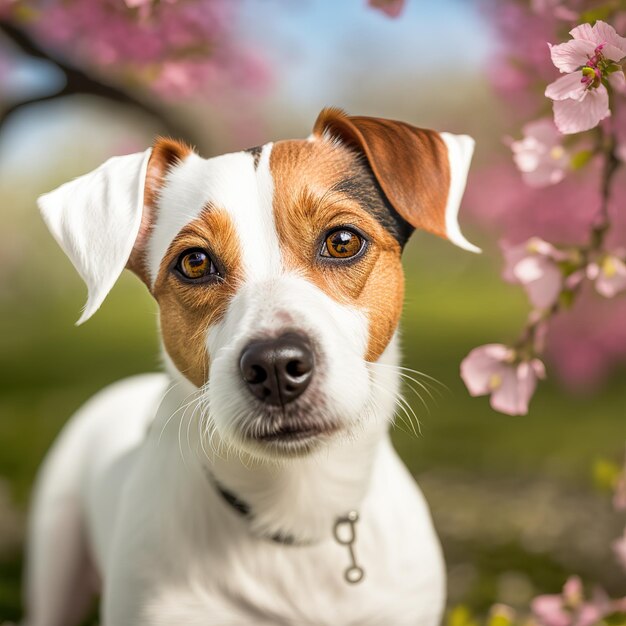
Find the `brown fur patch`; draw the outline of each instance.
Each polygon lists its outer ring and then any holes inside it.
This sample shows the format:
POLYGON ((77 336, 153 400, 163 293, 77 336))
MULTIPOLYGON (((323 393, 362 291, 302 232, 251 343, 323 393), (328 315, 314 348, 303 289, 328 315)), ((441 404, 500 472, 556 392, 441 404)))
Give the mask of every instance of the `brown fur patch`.
POLYGON ((150 282, 145 260, 145 249, 153 225, 155 221, 155 214, 159 192, 162 186, 164 178, 170 168, 182 161, 193 152, 192 148, 183 142, 169 138, 158 137, 156 140, 148 163, 144 191, 144 205, 139 232, 132 252, 127 264, 128 269, 134 272, 149 287, 150 282))
POLYGON ((299 272, 340 303, 354 307, 366 313, 369 321, 369 343, 365 357, 369 361, 376 361, 388 344, 397 326, 403 303, 404 281, 401 263, 401 248, 394 236, 358 201, 339 189, 343 181, 354 177, 358 169, 365 167, 350 149, 323 141, 284 141, 274 144, 270 158, 270 166, 274 182, 274 212, 277 230, 286 266, 299 272), (326 232, 339 226, 352 226, 365 234, 369 242, 363 255, 351 261, 333 262, 319 256, 326 232))
POLYGON ((320 137, 326 134, 341 140, 345 144, 355 148, 365 156, 384 193, 399 214, 412 225, 442 237, 446 237, 445 211, 450 183, 450 173, 447 150, 444 142, 437 132, 427 129, 417 128, 403 122, 378 118, 359 116, 349 116, 339 109, 327 108, 320 113, 314 127, 314 134, 320 137))
POLYGON ((198 387, 208 380, 209 360, 205 344, 206 333, 209 327, 222 319, 230 300, 236 291, 241 280, 239 241, 233 224, 227 213, 219 208, 207 207, 198 218, 190 223, 175 237, 163 258, 153 290, 153 294, 159 304, 161 331, 166 350, 180 372, 198 387), (218 261, 223 280, 213 283, 188 284, 180 280, 172 269, 180 255, 189 248, 202 248, 207 250, 214 261, 218 261))

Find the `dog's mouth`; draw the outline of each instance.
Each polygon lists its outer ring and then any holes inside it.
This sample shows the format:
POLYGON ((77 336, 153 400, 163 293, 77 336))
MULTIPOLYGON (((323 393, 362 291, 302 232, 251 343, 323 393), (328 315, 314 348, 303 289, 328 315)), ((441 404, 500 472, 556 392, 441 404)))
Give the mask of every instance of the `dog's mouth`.
POLYGON ((290 425, 286 425, 266 433, 260 433, 254 438, 258 441, 269 442, 287 442, 304 440, 319 436, 328 432, 328 429, 319 425, 308 425, 304 426, 290 425))
POLYGON ((258 443, 275 444, 291 444, 310 443, 314 440, 329 436, 338 430, 338 426, 329 424, 319 423, 286 423, 267 428, 257 430, 250 433, 248 438, 258 443))

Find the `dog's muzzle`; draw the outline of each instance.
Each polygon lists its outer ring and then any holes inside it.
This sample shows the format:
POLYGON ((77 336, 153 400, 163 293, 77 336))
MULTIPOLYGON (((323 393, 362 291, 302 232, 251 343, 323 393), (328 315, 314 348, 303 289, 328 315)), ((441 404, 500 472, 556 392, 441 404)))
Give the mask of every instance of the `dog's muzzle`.
POLYGON ((284 406, 300 397, 307 388, 313 377, 315 362, 313 351, 307 340, 297 333, 286 333, 276 338, 252 341, 244 349, 240 358, 240 369, 243 380, 250 391, 256 398, 269 405, 284 406))

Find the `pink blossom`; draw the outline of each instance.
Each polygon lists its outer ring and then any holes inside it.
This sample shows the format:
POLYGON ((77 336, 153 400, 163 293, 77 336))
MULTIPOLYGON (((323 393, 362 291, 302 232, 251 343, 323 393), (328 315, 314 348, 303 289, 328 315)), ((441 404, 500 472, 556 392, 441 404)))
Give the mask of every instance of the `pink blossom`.
POLYGON ((613 62, 618 62, 626 56, 626 39, 618 35, 611 25, 598 20, 595 25, 581 24, 569 32, 573 39, 565 43, 553 46, 549 44, 552 61, 561 72, 568 74, 549 84, 545 91, 545 95, 554 101, 553 107, 556 126, 562 133, 569 134, 579 132, 593 128, 602 120, 610 115, 609 102, 609 95, 604 82, 607 81, 616 89, 623 92, 626 87, 626 81, 622 70, 616 68, 613 62))
POLYGON ((510 145, 515 163, 520 171, 525 182, 533 187, 542 187, 558 183, 564 178, 570 162, 570 156, 561 142, 562 137, 551 119, 541 119, 526 124, 523 128, 524 139, 517 141, 513 141, 510 145))
POLYGON ((592 626, 612 611, 611 603, 603 592, 597 590, 593 601, 585 601, 581 579, 575 576, 568 579, 564 586, 562 594, 546 595, 539 596, 534 599, 531 606, 534 615, 542 626, 592 626))
POLYGON ((471 351, 461 364, 461 377, 472 396, 491 395, 490 403, 493 409, 511 415, 519 415, 526 414, 528 410, 528 404, 535 390, 538 378, 545 378, 545 369, 543 364, 539 359, 519 360, 514 350, 502 344, 487 344, 471 351))
POLYGON ((497 37, 498 48, 486 67, 489 78, 496 91, 510 106, 509 111, 520 112, 527 117, 537 112, 537 101, 535 83, 544 85, 551 79, 554 69, 548 55, 545 54, 545 42, 554 38, 554 28, 558 24, 551 14, 543 15, 530 11, 526 3, 497 0, 484 0, 477 5, 482 6, 486 19, 493 23, 493 30, 497 37))
POLYGON ((626 359, 626 298, 609 300, 595 297, 593 285, 587 282, 577 297, 576 305, 564 315, 558 316, 550 322, 550 339, 547 345, 549 357, 558 375, 568 386, 571 392, 579 394, 595 391, 615 367, 626 359))
MULTIPOLYGON (((465 207, 479 223, 496 237, 501 238, 503 234, 512 241, 518 242, 536 235, 549 241, 563 241, 584 245, 588 240, 589 228, 597 213, 597 208, 600 202, 601 159, 592 159, 585 168, 584 176, 574 172, 558 185, 538 188, 525 184, 512 160, 498 155, 497 160, 476 171, 469 180, 465 198, 465 207)), ((626 191, 626 177, 616 177, 613 187, 616 199, 611 201, 615 233, 626 232, 626 212, 618 210, 618 200, 626 191)))
POLYGON ((129 8, 136 8, 144 6, 148 6, 153 4, 153 0, 124 0, 126 4, 129 8))
MULTIPOLYGON (((571 171, 560 184, 539 188, 527 185, 513 161, 495 150, 490 159, 470 177, 464 203, 474 219, 493 236, 519 242, 536 235, 548 241, 561 241, 583 246, 588 243, 590 230, 601 202, 602 159, 594 156, 583 172, 571 171)), ((545 41, 562 42, 560 33, 564 23, 549 9, 554 0, 544 0, 541 12, 532 10, 530 3, 511 0, 485 0, 480 4, 497 37, 498 49, 487 68, 489 79, 505 109, 506 115, 500 128, 522 127, 523 122, 534 118, 539 107, 538 92, 554 79, 555 68, 545 49, 545 41)), ((626 361, 626 297, 607 299, 597 297, 594 283, 586 279, 586 272, 576 272, 565 279, 565 287, 569 288, 569 281, 584 279, 579 286, 575 306, 551 320, 546 351, 555 373, 571 393, 578 394, 596 392, 613 369, 626 361)), ((626 196, 626 178, 621 171, 613 180, 609 205, 613 226, 607 236, 607 249, 616 249, 625 244, 626 211, 622 210, 626 196)), ((616 154, 626 164, 626 106, 612 106, 611 119, 605 121, 617 138, 616 154)), ((626 11, 620 8, 611 15, 611 23, 618 33, 626 35, 626 11)), ((567 0, 561 3, 577 11, 588 9, 585 0, 567 0)))
POLYGON ((578 19, 578 13, 569 8, 564 5, 563 0, 531 0, 531 7, 533 11, 541 15, 550 14, 559 19, 568 21, 572 21, 578 19))
POLYGON ((232 86, 256 89, 258 83, 267 81, 267 72, 260 73, 259 52, 252 56, 244 49, 237 31, 239 3, 222 0, 195 0, 191 3, 172 0, 124 0, 113 2, 98 0, 75 0, 66 2, 41 2, 38 11, 38 19, 29 24, 29 30, 47 46, 65 56, 69 55, 89 70, 95 66, 108 80, 129 81, 134 85, 146 83, 161 95, 180 99, 201 93, 216 98, 218 94, 233 93, 232 86))
POLYGON ((626 264, 623 259, 626 258, 626 251, 621 251, 617 253, 604 255, 599 261, 589 264, 587 271, 588 278, 594 281, 595 287, 598 293, 607 298, 612 298, 621 292, 626 291, 626 264))
POLYGON ((502 277, 508 282, 522 284, 533 306, 539 309, 547 309, 556 303, 564 285, 564 276, 557 263, 567 258, 566 254, 556 248, 551 244, 536 236, 519 245, 511 246, 505 242, 501 244, 506 262, 502 277))
POLYGON ((392 18, 396 18, 402 13, 405 4, 405 0, 368 0, 368 6, 379 10, 392 18))

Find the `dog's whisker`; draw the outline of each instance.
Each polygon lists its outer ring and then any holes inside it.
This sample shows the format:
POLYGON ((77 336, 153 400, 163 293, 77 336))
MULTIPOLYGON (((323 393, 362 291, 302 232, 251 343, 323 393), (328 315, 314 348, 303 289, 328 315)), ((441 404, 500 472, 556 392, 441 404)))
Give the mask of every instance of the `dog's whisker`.
MULTIPOLYGON (((187 403, 181 417, 178 427, 178 443, 182 461, 184 466, 186 466, 186 460, 181 438, 182 428, 190 408, 191 408, 191 412, 189 415, 187 423, 187 430, 195 415, 199 407, 198 398, 196 398, 187 403)), ((188 438, 188 450, 191 452, 191 446, 188 438)), ((199 388, 196 393, 201 393, 202 388, 199 388)))
POLYGON ((378 367, 385 367, 401 371, 406 372, 419 376, 439 385, 447 391, 450 392, 449 387, 444 383, 438 379, 424 372, 411 368, 404 366, 385 363, 373 362, 368 364, 378 367))
MULTIPOLYGON (((399 401, 399 395, 384 387, 372 381, 372 385, 381 392, 385 393, 390 396, 393 401, 396 408, 401 410, 404 414, 395 411, 395 415, 405 424, 414 431, 417 437, 417 434, 412 424, 410 416, 406 409, 399 401)), ((402 429, 398 423, 398 427, 402 429)))
MULTIPOLYGON (((410 421, 416 436, 419 434, 415 431, 415 424, 421 436, 421 425, 418 417, 413 408, 407 400, 401 395, 399 395, 398 399, 406 408, 410 412, 413 417, 415 421, 411 420, 410 421)), ((426 407, 429 412, 429 410, 426 404, 420 396, 418 396, 422 401, 426 407)))
POLYGON ((443 398, 443 394, 442 394, 440 389, 428 383, 428 381, 424 382, 417 379, 403 372, 399 372, 400 376, 405 383, 408 384, 406 381, 411 381, 416 384, 426 392, 437 406, 437 400, 432 393, 436 393, 439 398, 443 398))
POLYGON ((178 446, 182 461, 184 466, 186 467, 186 464, 182 447, 181 434, 181 430, 182 424, 184 420, 188 409, 191 404, 192 403, 188 403, 185 408, 182 414, 181 418, 178 422, 178 446))
POLYGON ((388 395, 393 399, 396 406, 402 410, 408 421, 405 421, 404 416, 400 413, 396 413, 398 417, 404 421, 411 429, 417 438, 421 433, 421 424, 414 410, 405 398, 404 399, 400 392, 393 392, 387 388, 371 380, 372 385, 377 389, 388 395), (416 431, 415 424, 417 424, 417 429, 416 431))
POLYGON ((184 411, 189 405, 195 401, 193 398, 187 402, 188 398, 197 393, 200 390, 195 390, 183 398, 182 403, 167 419, 162 427, 157 441, 157 445, 159 445, 162 437, 168 425, 173 418, 182 410, 184 411))
MULTIPOLYGON (((405 380, 403 382, 406 388, 410 389, 417 397, 425 408, 429 415, 432 414, 429 406, 426 401, 420 393, 411 383, 405 380)), ((437 402, 433 395, 428 389, 420 385, 421 388, 425 391, 436 406, 437 406, 437 402)))

